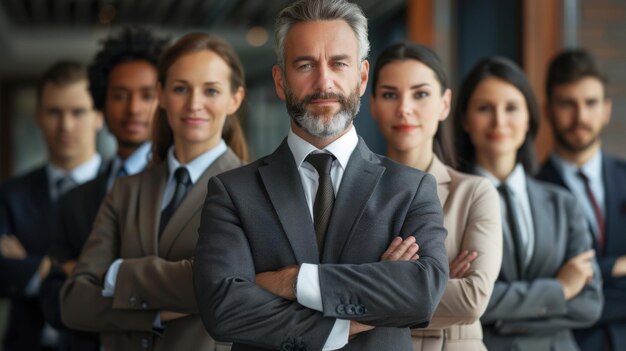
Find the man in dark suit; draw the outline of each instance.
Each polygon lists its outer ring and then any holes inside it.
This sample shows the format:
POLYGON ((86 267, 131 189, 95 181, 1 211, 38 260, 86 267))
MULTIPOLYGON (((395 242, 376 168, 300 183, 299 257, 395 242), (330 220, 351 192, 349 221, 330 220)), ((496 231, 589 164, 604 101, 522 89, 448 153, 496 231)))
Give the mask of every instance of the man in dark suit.
POLYGON ((44 321, 37 295, 42 278, 47 275, 51 265, 50 259, 46 255, 51 240, 49 222, 53 205, 60 196, 71 188, 94 178, 101 168, 101 158, 96 152, 96 134, 102 126, 102 115, 93 109, 93 102, 88 90, 88 82, 85 68, 81 64, 70 62, 61 62, 51 67, 44 75, 37 90, 37 122, 43 134, 48 150, 48 164, 25 175, 6 182, 0 189, 0 246, 2 255, 0 259, 0 295, 11 298, 11 308, 8 326, 4 342, 5 350, 37 350, 44 346, 54 346, 56 342, 51 327, 44 328, 44 321))
POLYGON ((445 288, 448 272, 446 252, 443 245, 446 234, 434 178, 428 174, 405 167, 371 152, 358 136, 352 124, 368 79, 368 60, 367 21, 358 6, 342 0, 306 0, 295 2, 281 12, 276 23, 277 64, 272 71, 278 96, 285 101, 291 118, 291 129, 286 139, 274 153, 251 164, 215 177, 210 181, 202 216, 194 265, 196 295, 205 327, 216 338, 234 342, 232 350, 335 350, 412 350, 409 327, 427 326, 445 288), (397 235, 402 235, 406 248, 419 249, 419 260, 377 262, 397 235))
POLYGON ((626 188, 617 185, 626 182, 626 162, 607 155, 601 151, 601 132, 609 123, 612 103, 606 94, 606 80, 592 55, 583 50, 571 50, 560 53, 550 64, 547 81, 548 115, 555 136, 555 150, 539 172, 538 178, 558 184, 569 189, 581 201, 590 230, 602 274, 605 304, 600 320, 591 328, 577 331, 575 335, 582 350, 626 350, 626 235, 626 188))
MULTIPOLYGON (((102 44, 102 49, 98 52, 89 68, 90 92, 96 109, 102 112, 108 128, 116 139, 118 146, 116 155, 110 164, 107 171, 100 174, 97 178, 70 191, 60 200, 59 213, 57 220, 54 239, 49 254, 54 264, 50 274, 43 282, 40 291, 40 295, 46 320, 57 329, 65 329, 60 319, 59 292, 64 282, 73 269, 84 244, 89 234, 101 203, 117 177, 136 174, 143 170, 147 165, 151 146, 150 139, 153 118, 157 105, 156 88, 158 59, 167 40, 155 37, 149 30, 137 28, 126 28, 119 33, 108 38, 102 44)), ((94 333, 87 333, 75 331, 63 331, 61 340, 62 345, 74 350, 98 350, 98 335, 94 333)))

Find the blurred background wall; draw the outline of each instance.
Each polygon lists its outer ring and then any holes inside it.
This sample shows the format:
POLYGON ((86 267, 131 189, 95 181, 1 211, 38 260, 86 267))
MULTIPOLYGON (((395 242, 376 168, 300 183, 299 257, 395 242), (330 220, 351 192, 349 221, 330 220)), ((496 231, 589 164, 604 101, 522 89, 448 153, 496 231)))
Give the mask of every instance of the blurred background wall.
MULTIPOLYGON (((269 153, 280 143, 287 129, 285 105, 275 96, 270 68, 274 62, 272 24, 277 12, 290 0, 0 0, 0 146, 0 181, 21 173, 45 161, 44 146, 33 119, 35 102, 34 84, 44 69, 57 60, 67 58, 90 63, 100 40, 123 25, 144 25, 175 39, 190 31, 209 31, 221 36, 233 44, 242 58, 247 73, 248 95, 243 121, 254 158, 269 153)), ((596 55, 611 79, 609 92, 614 101, 613 125, 605 133, 605 150, 626 157, 624 144, 626 109, 626 0, 608 0, 355 0, 364 10, 370 22, 371 62, 386 45, 403 40, 417 41, 434 47, 447 64, 454 89, 475 62, 486 56, 499 55, 511 58, 525 69, 542 104, 545 71, 548 60, 561 48, 585 46, 596 55)), ((369 114, 369 90, 363 98, 361 111, 356 121, 357 129, 375 151, 384 153, 384 144, 369 114)), ((543 158, 552 148, 551 134, 544 122, 537 143, 538 155, 543 158)), ((104 131, 99 139, 99 149, 106 157, 114 153, 114 142, 104 131)))

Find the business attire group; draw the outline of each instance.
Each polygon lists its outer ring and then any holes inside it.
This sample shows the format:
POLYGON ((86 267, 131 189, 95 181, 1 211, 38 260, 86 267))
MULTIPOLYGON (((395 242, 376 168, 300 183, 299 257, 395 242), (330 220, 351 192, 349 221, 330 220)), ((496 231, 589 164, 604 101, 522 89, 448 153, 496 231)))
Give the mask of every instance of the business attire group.
MULTIPOLYGON (((290 5, 278 16, 288 20, 341 4, 354 14, 351 20, 303 20, 285 30, 284 59, 296 54, 298 65, 282 62, 272 71, 278 95, 286 102, 291 124, 288 135, 273 153, 247 165, 247 146, 236 115, 246 94, 243 68, 232 46, 208 33, 188 33, 163 52, 157 61, 123 55, 124 60, 108 59, 118 46, 104 46, 95 61, 108 66, 98 108, 109 115, 107 122, 124 152, 104 163, 97 154, 71 172, 51 164, 0 186, 0 229, 3 250, 12 257, 0 257, 0 296, 11 298, 11 312, 5 350, 407 350, 619 350, 626 345, 626 277, 614 273, 626 253, 626 240, 620 234, 626 226, 626 189, 606 189, 626 178, 626 163, 600 153, 580 169, 553 154, 534 179, 532 143, 538 125, 537 105, 522 70, 509 60, 494 57, 478 63, 463 83, 453 113, 454 139, 447 144, 442 123, 451 111, 451 93, 441 61, 430 48, 405 42, 385 49, 373 67, 372 114, 387 142, 387 157, 372 153, 351 122, 358 110, 358 93, 366 90, 368 65, 343 48, 360 48, 351 27, 368 25, 360 9, 342 0, 302 0, 290 5), (118 121, 113 117, 115 103, 130 99, 110 99, 107 84, 126 92, 141 87, 151 136, 135 142, 137 125, 124 129, 138 113, 129 105, 118 121), (124 80, 142 69, 151 84, 137 84, 124 80), (582 207, 575 197, 587 198, 582 207)), ((119 36, 126 45, 148 34, 130 30, 119 36)), ((98 99, 97 83, 89 91, 98 99)))

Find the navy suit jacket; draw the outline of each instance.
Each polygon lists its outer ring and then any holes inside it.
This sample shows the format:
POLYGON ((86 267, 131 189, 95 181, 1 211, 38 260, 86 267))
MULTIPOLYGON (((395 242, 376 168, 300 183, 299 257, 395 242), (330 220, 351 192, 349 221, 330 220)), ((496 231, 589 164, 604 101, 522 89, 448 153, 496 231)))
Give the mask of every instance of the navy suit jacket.
MULTIPOLYGON (((61 263, 71 260, 77 260, 90 233, 99 208, 107 193, 107 186, 110 172, 108 171, 100 174, 94 179, 71 190, 60 199, 58 209, 53 227, 53 238, 48 254, 55 262, 61 263)), ((61 320, 59 297, 61 288, 67 278, 64 272, 59 269, 58 265, 54 265, 48 277, 42 282, 39 293, 41 305, 46 321, 55 328, 61 330, 67 329, 61 320)), ((98 334, 72 330, 65 330, 61 342, 72 350, 99 350, 99 339, 98 334)))
MULTIPOLYGON (((600 320, 590 329, 576 331, 575 335, 580 345, 582 350, 603 350, 603 344, 610 340, 614 350, 626 350, 626 277, 617 278, 612 276, 611 272, 616 260, 619 256, 626 255, 626 189, 624 185, 626 181, 626 162, 604 154, 602 154, 602 173, 605 190, 605 247, 600 251, 597 242, 592 236, 597 258, 602 273, 605 304, 600 320)), ((560 174, 554 164, 548 159, 538 174, 538 178, 567 188, 560 174)))
POLYGON ((27 259, 19 260, 0 258, 0 296, 11 298, 11 308, 4 342, 6 350, 38 350, 40 346, 41 332, 44 321, 43 316, 36 297, 25 296, 24 291, 30 279, 37 270, 42 258, 46 253, 50 242, 48 226, 48 220, 52 205, 49 193, 47 173, 44 166, 23 176, 8 181, 0 187, 0 234, 14 234, 28 253, 27 259))
POLYGON ((57 208, 50 197, 46 167, 44 166, 19 177, 9 180, 0 187, 0 234, 12 234, 16 236, 29 255, 25 259, 19 260, 0 258, 0 296, 11 298, 11 310, 4 342, 6 350, 39 350, 41 340, 41 333, 44 323, 44 318, 38 297, 25 295, 26 286, 39 267, 42 258, 47 254, 52 241, 54 222, 58 216, 57 208))

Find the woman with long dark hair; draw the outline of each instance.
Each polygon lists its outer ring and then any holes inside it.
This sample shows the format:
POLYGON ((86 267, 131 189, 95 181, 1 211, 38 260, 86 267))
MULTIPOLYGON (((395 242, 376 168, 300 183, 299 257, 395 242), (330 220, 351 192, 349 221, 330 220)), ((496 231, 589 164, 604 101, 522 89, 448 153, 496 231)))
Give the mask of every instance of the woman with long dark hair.
POLYGON ((484 176, 494 184, 500 193, 503 227, 504 249, 502 268, 486 311, 482 318, 485 345, 491 350, 578 350, 570 329, 591 325, 599 316, 602 306, 601 285, 584 215, 572 196, 559 188, 531 178, 535 163, 533 143, 539 124, 539 112, 531 87, 522 70, 510 60, 502 58, 489 58, 481 61, 475 66, 461 86, 454 114, 455 139, 462 169, 484 176))
POLYGON ((100 332, 103 347, 108 350, 126 350, 144 348, 159 350, 213 350, 228 346, 217 343, 208 335, 199 317, 192 282, 192 259, 196 244, 201 210, 206 194, 206 185, 210 177, 238 166, 247 158, 247 149, 236 114, 244 98, 244 74, 239 58, 231 46, 219 38, 203 33, 192 33, 185 36, 164 52, 159 63, 159 106, 154 124, 152 167, 143 173, 118 180, 100 210, 74 273, 61 292, 63 321, 71 328, 100 332))
POLYGON ((412 330, 413 346, 415 350, 440 350, 444 349, 451 350, 485 350, 479 318, 486 307, 498 273, 502 257, 502 236, 497 192, 487 180, 455 171, 450 165, 454 165, 454 150, 443 121, 448 117, 451 101, 451 92, 448 87, 447 76, 440 59, 431 49, 419 44, 402 43, 388 47, 378 57, 373 73, 371 112, 387 142, 387 156, 406 165, 431 173, 437 179, 438 195, 444 210, 444 224, 449 233, 445 242, 450 264, 450 277, 447 288, 428 328, 412 330))

